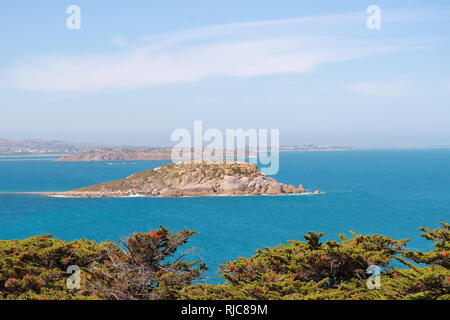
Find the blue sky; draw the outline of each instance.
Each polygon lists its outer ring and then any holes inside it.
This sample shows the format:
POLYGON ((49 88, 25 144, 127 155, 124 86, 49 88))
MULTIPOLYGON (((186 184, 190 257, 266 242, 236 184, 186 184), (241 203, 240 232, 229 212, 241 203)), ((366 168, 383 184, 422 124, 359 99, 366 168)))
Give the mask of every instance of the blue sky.
POLYGON ((450 6, 447 1, 234 1, 135 1, 129 2, 89 0, 27 2, 23 0, 0 4, 0 137, 59 139, 72 141, 146 145, 169 145, 171 132, 178 128, 192 128, 194 120, 203 120, 205 128, 279 128, 281 144, 355 145, 376 147, 450 145, 450 69, 449 54, 450 6), (73 3, 81 8, 81 30, 68 30, 66 8, 73 3), (368 5, 381 7, 381 30, 369 30, 366 26, 368 5))

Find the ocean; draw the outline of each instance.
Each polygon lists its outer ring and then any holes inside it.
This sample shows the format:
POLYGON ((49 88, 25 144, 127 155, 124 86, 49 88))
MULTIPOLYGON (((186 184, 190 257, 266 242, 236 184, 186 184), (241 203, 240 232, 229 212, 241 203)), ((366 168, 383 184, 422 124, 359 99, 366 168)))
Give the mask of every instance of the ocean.
POLYGON ((337 234, 353 231, 364 234, 378 233, 399 239, 410 238, 409 248, 427 250, 434 244, 420 237, 419 226, 438 227, 441 221, 450 222, 450 150, 437 149, 433 150, 385 150, 363 151, 287 152, 280 153, 280 172, 274 177, 281 182, 297 185, 301 183, 309 190, 318 189, 326 193, 317 195, 174 198, 112 198, 90 199, 54 198, 33 194, 19 194, 23 192, 62 191, 126 177, 136 172, 161 166, 169 161, 79 162, 53 162, 51 158, 20 161, 13 157, 0 160, 0 239, 21 239, 40 234, 50 234, 65 240, 88 238, 98 241, 123 239, 134 232, 144 232, 163 226, 175 231, 190 229, 198 232, 184 249, 197 248, 197 253, 210 268, 206 275, 207 281, 215 283, 219 264, 241 257, 248 257, 254 254, 256 249, 277 245, 291 239, 300 239, 307 231, 326 232, 324 239, 337 239, 337 234))

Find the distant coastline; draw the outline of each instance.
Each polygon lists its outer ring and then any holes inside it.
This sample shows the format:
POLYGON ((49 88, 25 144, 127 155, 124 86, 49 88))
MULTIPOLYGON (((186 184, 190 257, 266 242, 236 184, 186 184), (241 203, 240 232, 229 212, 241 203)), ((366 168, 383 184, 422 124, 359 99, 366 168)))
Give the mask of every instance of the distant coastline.
MULTIPOLYGON (((59 157, 56 161, 124 161, 131 160, 135 161, 144 160, 171 160, 172 147, 129 146, 125 145, 113 145, 86 143, 77 143, 54 140, 31 139, 25 140, 0 139, 0 161, 10 161, 15 160, 20 161, 47 160, 46 157, 59 157), (28 159, 30 158, 39 158, 37 159, 28 159)), ((414 146, 397 146, 391 147, 343 146, 321 145, 306 144, 304 145, 285 145, 280 147, 279 152, 286 152, 347 151, 378 150, 413 150, 450 149, 450 145, 414 146)), ((233 152, 229 150, 223 152, 233 152)))
MULTIPOLYGON (((151 151, 157 149, 146 149, 138 151, 130 151, 130 156, 126 157, 117 156, 117 154, 112 153, 110 157, 102 157, 106 149, 93 152, 70 153, 62 154, 29 154, 25 155, 9 154, 0 154, 0 162, 11 161, 46 161, 69 162, 87 162, 108 161, 112 162, 119 161, 137 161, 160 160, 171 160, 170 152, 154 153, 151 151), (139 154, 139 152, 145 156, 133 156, 133 154, 139 154), (147 155, 145 155, 147 150, 149 151, 147 155)), ((302 149, 304 148, 293 149, 280 148, 280 152, 334 152, 357 151, 379 151, 384 150, 388 151, 429 150, 446 150, 450 149, 450 146, 441 146, 437 147, 394 147, 390 148, 386 147, 372 148, 359 148, 355 147, 343 148, 302 149)), ((119 149, 122 150, 129 150, 129 149, 119 149)))

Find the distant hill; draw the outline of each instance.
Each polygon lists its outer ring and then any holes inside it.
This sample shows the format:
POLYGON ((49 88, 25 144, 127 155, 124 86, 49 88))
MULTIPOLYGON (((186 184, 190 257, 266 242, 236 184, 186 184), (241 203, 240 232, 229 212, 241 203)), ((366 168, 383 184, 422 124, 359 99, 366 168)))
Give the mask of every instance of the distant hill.
MULTIPOLYGON (((71 154, 61 157, 56 161, 116 161, 139 160, 171 160, 171 153, 173 148, 168 147, 166 148, 154 148, 138 149, 116 148, 110 148, 71 154)), ((201 149, 192 149, 190 155, 190 159, 198 159, 202 158, 206 160, 234 159, 235 158, 234 154, 236 150, 216 150, 213 156, 209 156, 208 152, 204 157, 202 153, 201 149)), ((358 148, 346 147, 324 147, 307 145, 309 146, 298 146, 280 147, 280 151, 333 151, 358 150, 358 148)), ((257 150, 247 150, 243 153, 247 156, 257 156, 257 150)))
POLYGON ((156 148, 154 149, 139 149, 135 150, 125 149, 105 149, 94 151, 72 154, 64 156, 55 161, 115 161, 138 160, 171 160, 171 148, 156 148))

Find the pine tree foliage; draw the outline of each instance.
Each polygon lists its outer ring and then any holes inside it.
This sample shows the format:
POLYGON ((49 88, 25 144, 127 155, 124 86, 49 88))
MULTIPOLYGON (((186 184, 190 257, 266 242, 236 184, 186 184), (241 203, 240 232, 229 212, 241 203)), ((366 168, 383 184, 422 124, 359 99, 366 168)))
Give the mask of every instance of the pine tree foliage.
POLYGON ((195 235, 195 231, 183 230, 175 234, 162 227, 158 230, 154 230, 147 233, 136 233, 126 241, 122 241, 123 248, 118 244, 112 243, 108 244, 107 258, 101 263, 92 264, 86 271, 89 275, 89 290, 104 299, 123 300, 159 300, 178 299, 180 289, 192 284, 206 270, 206 266, 199 261, 189 262, 185 257, 193 252, 189 251, 181 254, 177 259, 173 257, 179 248, 185 244, 191 236, 195 235))
POLYGON ((254 256, 247 258, 240 257, 221 266, 220 275, 224 282, 216 285, 199 282, 206 267, 200 260, 191 261, 193 251, 182 252, 182 248, 195 233, 186 229, 174 234, 164 227, 145 233, 136 233, 121 243, 99 243, 85 239, 68 242, 54 238, 50 235, 38 236, 29 239, 0 241, 0 299, 117 299, 124 300, 191 299, 208 300, 240 299, 245 300, 278 299, 340 300, 450 300, 450 225, 443 222, 441 228, 435 229, 421 228, 423 237, 435 245, 429 252, 407 250, 408 240, 397 240, 383 235, 361 235, 352 232, 349 237, 340 234, 338 241, 323 241, 323 233, 307 232, 303 241, 293 240, 275 247, 258 250, 254 256), (81 267, 81 289, 72 290, 67 287, 67 269, 71 264, 81 267), (380 270, 380 288, 368 286, 368 268, 380 270))
POLYGON ((377 300, 450 299, 450 272, 448 259, 450 232, 448 224, 443 223, 441 229, 432 230, 421 228, 426 239, 434 241, 435 247, 431 252, 405 251, 408 240, 394 240, 390 237, 378 235, 360 235, 353 233, 350 239, 340 234, 340 241, 320 241, 323 233, 308 232, 304 237, 305 241, 292 241, 277 247, 258 250, 255 256, 248 258, 240 258, 221 266, 221 275, 225 282, 218 285, 200 284, 184 289, 184 296, 191 299, 278 299, 339 300, 377 300), (367 285, 367 268, 373 265, 379 266, 382 271, 379 290, 372 290, 367 285), (403 267, 392 267, 393 260, 401 262, 403 267))
MULTIPOLYGON (((97 260, 101 259, 106 252, 105 248, 94 241, 83 239, 70 242, 52 238, 52 235, 42 235, 23 240, 16 240, 0 241, 0 299, 35 299, 39 300, 58 299, 89 299, 97 298, 84 290, 75 291, 67 290, 66 281, 68 276, 67 270, 70 265, 76 265, 80 267, 87 267, 97 260)), ((85 284, 85 278, 81 279, 85 284)))

